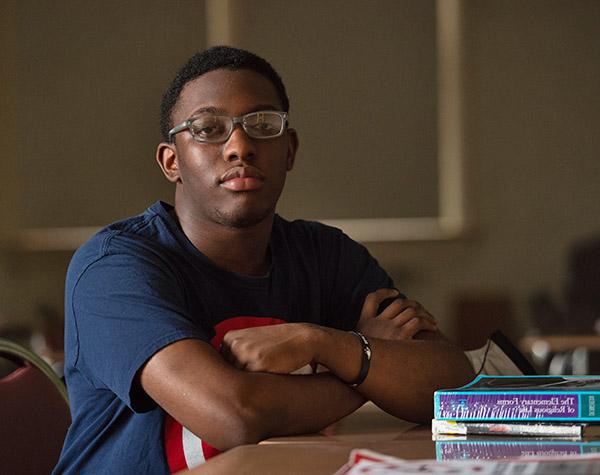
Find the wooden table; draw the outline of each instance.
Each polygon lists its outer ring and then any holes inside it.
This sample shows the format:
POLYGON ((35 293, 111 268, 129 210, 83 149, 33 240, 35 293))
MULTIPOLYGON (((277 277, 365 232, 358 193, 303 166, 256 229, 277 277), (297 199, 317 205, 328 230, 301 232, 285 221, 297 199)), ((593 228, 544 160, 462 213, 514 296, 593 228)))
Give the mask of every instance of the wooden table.
POLYGON ((371 403, 367 403, 360 409, 320 433, 300 436, 271 438, 256 445, 247 445, 234 448, 185 473, 189 475, 222 474, 325 474, 331 475, 347 461, 350 451, 354 448, 366 448, 382 453, 408 459, 435 459, 435 444, 431 439, 431 431, 429 426, 420 426, 403 421, 387 414, 371 403))

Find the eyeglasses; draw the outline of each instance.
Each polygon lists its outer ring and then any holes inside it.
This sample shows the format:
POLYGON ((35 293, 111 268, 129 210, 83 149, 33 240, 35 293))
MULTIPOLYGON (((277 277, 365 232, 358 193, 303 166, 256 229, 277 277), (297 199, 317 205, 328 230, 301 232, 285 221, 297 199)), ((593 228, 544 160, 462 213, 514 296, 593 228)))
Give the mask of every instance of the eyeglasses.
POLYGON ((204 143, 217 143, 227 141, 232 134, 236 124, 241 124, 246 134, 250 137, 257 139, 267 139, 279 137, 283 134, 287 126, 288 113, 284 112, 267 110, 254 112, 237 117, 232 117, 224 115, 218 115, 211 112, 203 112, 172 128, 169 132, 169 142, 173 142, 173 136, 184 130, 189 130, 194 140, 204 143))

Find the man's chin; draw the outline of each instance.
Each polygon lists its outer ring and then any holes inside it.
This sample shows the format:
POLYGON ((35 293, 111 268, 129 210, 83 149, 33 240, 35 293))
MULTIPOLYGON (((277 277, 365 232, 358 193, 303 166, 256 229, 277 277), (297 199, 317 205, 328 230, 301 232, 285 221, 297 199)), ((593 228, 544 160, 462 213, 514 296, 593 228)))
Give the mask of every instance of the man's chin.
POLYGON ((248 210, 244 212, 239 212, 242 210, 236 210, 236 212, 226 213, 219 211, 216 214, 216 221, 221 225, 234 228, 247 228, 255 226, 261 223, 265 220, 271 218, 274 213, 273 209, 268 210, 248 210))

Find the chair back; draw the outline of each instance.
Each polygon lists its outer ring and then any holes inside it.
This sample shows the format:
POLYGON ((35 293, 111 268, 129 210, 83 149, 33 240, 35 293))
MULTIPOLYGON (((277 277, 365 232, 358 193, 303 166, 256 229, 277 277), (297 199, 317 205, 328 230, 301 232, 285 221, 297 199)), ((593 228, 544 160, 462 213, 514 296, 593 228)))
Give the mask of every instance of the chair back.
POLYGON ((57 462, 70 421, 69 407, 65 386, 47 363, 34 353, 22 346, 6 339, 0 338, 0 357, 10 360, 18 366, 14 371, 0 379, 0 473, 15 474, 49 474, 57 462))

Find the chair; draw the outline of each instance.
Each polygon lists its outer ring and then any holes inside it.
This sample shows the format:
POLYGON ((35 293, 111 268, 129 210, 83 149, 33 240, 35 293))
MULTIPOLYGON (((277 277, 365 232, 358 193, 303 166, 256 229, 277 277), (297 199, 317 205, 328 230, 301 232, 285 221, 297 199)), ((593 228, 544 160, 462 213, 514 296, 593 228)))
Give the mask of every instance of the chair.
POLYGON ((539 334, 561 334, 588 335, 598 332, 596 325, 600 325, 600 295, 598 291, 600 284, 600 236, 595 238, 578 241, 571 245, 568 252, 568 266, 563 295, 558 300, 546 289, 541 289, 532 295, 530 299, 530 307, 534 324, 539 334))
POLYGON ((600 295, 598 291, 600 283, 600 238, 596 238, 580 241, 573 245, 570 251, 568 264, 569 268, 569 276, 565 290, 565 294, 568 329, 574 333, 588 334, 597 331, 596 325, 600 320, 600 295))
POLYGON ((34 353, 22 346, 4 338, 0 338, 0 357, 9 360, 18 366, 14 371, 0 379, 0 472, 9 474, 49 474, 57 462, 70 420, 68 401, 65 386, 47 363, 34 353))
POLYGON ((529 303, 533 322, 537 335, 523 339, 537 344, 537 349, 531 348, 531 352, 538 361, 538 366, 550 374, 573 374, 578 375, 597 374, 600 370, 600 284, 600 236, 579 240, 569 247, 567 273, 563 294, 560 299, 555 299, 548 289, 541 289, 531 296, 529 303))

